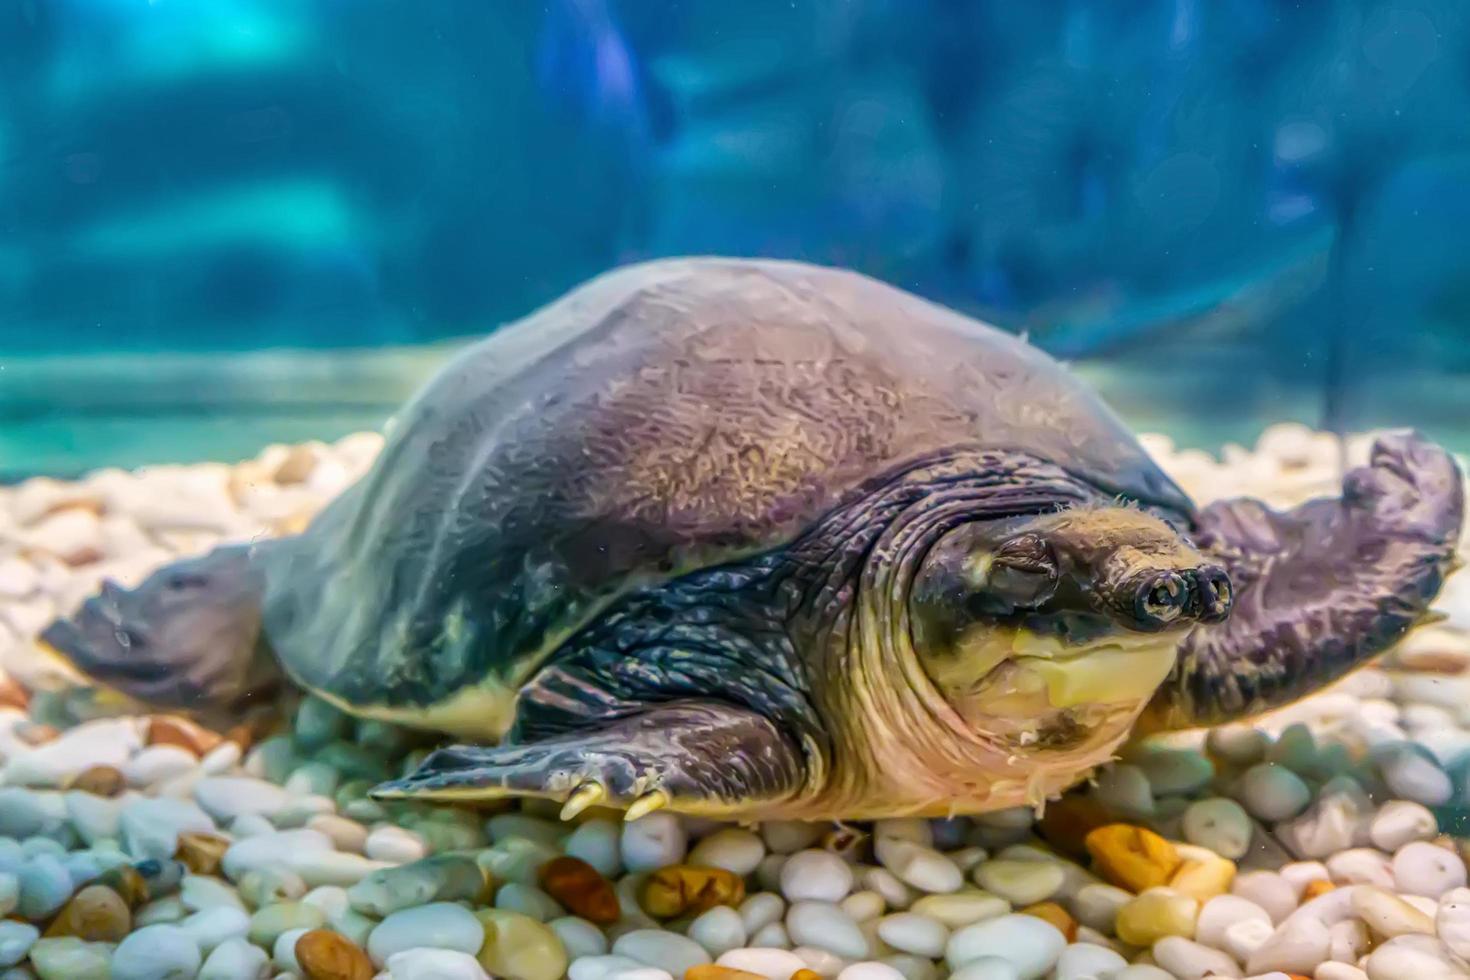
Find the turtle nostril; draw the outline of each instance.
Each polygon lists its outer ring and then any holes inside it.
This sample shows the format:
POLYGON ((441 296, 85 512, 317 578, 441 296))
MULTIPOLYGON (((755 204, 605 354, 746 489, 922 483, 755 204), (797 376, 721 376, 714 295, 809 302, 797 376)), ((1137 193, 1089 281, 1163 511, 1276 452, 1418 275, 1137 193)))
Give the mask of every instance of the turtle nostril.
POLYGON ((1135 600, 1135 616, 1141 623, 1156 627, 1164 626, 1178 618, 1189 602, 1191 590, 1182 576, 1172 572, 1165 572, 1148 580, 1139 591, 1135 600))
POLYGON ((1233 591, 1229 577, 1225 570, 1217 566, 1205 566, 1197 571, 1194 575, 1197 595, 1195 614, 1202 622, 1215 623, 1225 620, 1229 615, 1233 601, 1233 591))

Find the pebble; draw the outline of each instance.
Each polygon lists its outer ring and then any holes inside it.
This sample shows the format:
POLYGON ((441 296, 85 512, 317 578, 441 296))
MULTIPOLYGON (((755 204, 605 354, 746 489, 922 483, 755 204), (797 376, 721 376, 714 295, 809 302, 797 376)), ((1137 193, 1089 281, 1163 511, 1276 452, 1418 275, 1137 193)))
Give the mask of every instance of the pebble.
POLYGON ((1118 911, 1115 928, 1118 938, 1134 946, 1148 946, 1165 936, 1193 936, 1200 903, 1196 899, 1165 887, 1155 887, 1144 891, 1118 911))
POLYGON ((768 948, 790 949, 792 945, 783 923, 775 922, 763 927, 751 935, 749 941, 753 947, 768 948))
MULTIPOLYGON (((360 851, 370 859, 397 864, 409 863, 425 857, 428 851, 423 838, 411 831, 391 825, 383 825, 366 834, 360 845, 360 851)), ((354 826, 361 826, 353 822, 354 826)))
MULTIPOLYGON (((476 914, 482 928, 482 944, 477 957, 482 967, 492 976, 505 977, 509 980, 559 980, 565 974, 568 963, 567 953, 554 931, 544 924, 524 915, 494 908, 479 910, 476 914)), ((697 944, 683 940, 698 950, 697 944)))
MULTIPOLYGON (((668 918, 691 913, 696 914, 717 905, 735 905, 744 899, 744 880, 725 869, 692 867, 687 865, 676 865, 659 869, 643 878, 639 884, 637 905, 648 914, 660 918, 668 918)), ((637 876, 627 876, 622 881, 635 881, 637 876)))
POLYGON ((1149 779, 1140 767, 1123 762, 1102 770, 1097 777, 1096 798, 1110 812, 1132 819, 1145 819, 1154 815, 1156 808, 1153 792, 1149 779))
POLYGON ((805 962, 799 957, 785 949, 773 948, 749 947, 730 951, 717 958, 717 965, 776 980, 789 980, 794 973, 805 968, 805 962))
POLYGON ((677 816, 668 812, 654 812, 634 821, 625 823, 621 832, 621 858, 626 869, 633 872, 648 871, 680 863, 687 852, 687 836, 677 816))
POLYGON ((1467 882, 1466 865, 1458 853, 1426 841, 1412 841, 1401 846, 1393 856, 1391 867, 1394 883, 1401 892, 1435 898, 1450 890, 1464 887, 1467 882))
POLYGON ((1236 860, 1244 856, 1248 851, 1253 830, 1249 815, 1236 801, 1223 797, 1213 797, 1191 803, 1185 810, 1182 817, 1182 831, 1186 840, 1192 844, 1208 848, 1224 858, 1236 860))
MULTIPOLYGON (((494 905, 499 908, 522 913, 542 922, 564 915, 567 911, 545 892, 539 889, 516 882, 509 882, 496 891, 494 905)), ((616 907, 617 901, 615 893, 608 896, 616 907)))
POLYGON ((875 919, 885 911, 886 905, 881 895, 874 891, 867 890, 850 893, 839 905, 846 913, 859 923, 875 919))
POLYGON ((787 900, 792 902, 809 900, 835 903, 841 900, 851 891, 854 879, 851 866, 836 855, 820 850, 802 850, 790 856, 782 866, 780 876, 780 890, 787 900))
POLYGON ((1411 749, 1403 749, 1389 754, 1380 765, 1384 781, 1395 797, 1429 806, 1439 806, 1449 801, 1453 793, 1453 785, 1448 775, 1431 759, 1411 749))
POLYGON ((1143 772, 1154 794, 1160 796, 1193 794, 1207 786, 1214 777, 1214 768, 1207 757, 1193 750, 1179 749, 1154 749, 1139 754, 1135 760, 1136 764, 1143 772))
POLYGON ((1363 964, 1370 980, 1405 980, 1409 978, 1457 978, 1465 976, 1464 972, 1451 958, 1441 943, 1429 936, 1407 935, 1390 939, 1374 949, 1363 964))
POLYGON ((30 949, 30 965, 40 980, 108 980, 118 975, 111 970, 113 951, 111 944, 87 942, 73 937, 38 939, 30 949))
POLYGON ((675 976, 683 976, 684 972, 692 967, 711 962, 711 956, 703 947, 692 939, 659 929, 639 929, 624 934, 613 942, 611 949, 614 955, 626 956, 646 965, 662 969, 675 976))
POLYGON ((785 921, 787 933, 792 942, 804 946, 811 946, 826 950, 846 959, 861 959, 869 955, 869 943, 858 925, 835 904, 818 901, 797 901, 788 908, 785 921))
POLYGON ((1328 856, 1325 863, 1333 882, 1337 884, 1368 884, 1392 890, 1395 886, 1391 857, 1371 848, 1354 848, 1328 856))
POLYGON ((1153 944, 1151 952, 1157 964, 1180 980, 1200 980, 1207 977, 1227 977, 1239 974, 1239 967, 1234 959, 1227 953, 1177 935, 1161 938, 1153 944))
POLYGON ((32 947, 40 937, 39 931, 34 925, 4 919, 0 924, 0 967, 8 967, 16 965, 26 958, 32 947))
POLYGON ((747 931, 740 915, 735 909, 727 906, 716 906, 700 914, 689 924, 686 935, 697 942, 713 957, 717 957, 730 950, 743 946, 747 940, 747 931))
POLYGON ((147 926, 131 934, 118 945, 111 960, 110 969, 113 980, 186 980, 195 976, 200 969, 202 961, 201 951, 193 936, 178 926, 161 924, 147 926))
POLYGON ((1239 874, 1230 888, 1232 894, 1249 900, 1266 912, 1274 922, 1279 924, 1297 907, 1298 901, 1296 890, 1277 872, 1260 870, 1239 874))
POLYGON ((258 980, 268 974, 269 958, 265 951, 241 938, 237 938, 224 941, 211 952, 205 960, 197 980, 258 980))
POLYGON ((906 980, 905 975, 893 966, 885 963, 873 961, 852 964, 844 967, 836 974, 837 980, 906 980))
POLYGON ((916 842, 893 837, 879 838, 874 841, 874 851, 881 865, 902 882, 922 892, 933 894, 952 893, 964 886, 964 876, 958 867, 941 853, 916 842))
POLYGON ((1374 808, 1358 784, 1346 777, 1338 777, 1324 785, 1317 798, 1303 814, 1276 827, 1276 837, 1299 858, 1323 858, 1350 847, 1364 836, 1374 808))
POLYGON ((1261 763, 1251 767, 1242 774, 1237 786, 1240 801, 1252 816, 1272 823, 1293 817, 1302 812, 1311 801, 1311 791, 1297 774, 1284 766, 1272 763, 1261 763))
POLYGON ((1390 800, 1373 816, 1369 830, 1369 836, 1373 845, 1384 852, 1393 853, 1410 842, 1430 840, 1439 832, 1437 822, 1432 812, 1421 804, 1404 800, 1390 800))
POLYGON ((565 839, 564 848, 566 855, 581 859, 593 867, 602 875, 610 879, 617 877, 623 871, 620 849, 621 829, 619 825, 605 818, 595 818, 583 822, 565 839))
POLYGON ((74 936, 89 941, 119 942, 129 933, 132 922, 131 913, 125 901, 114 890, 102 885, 90 885, 79 890, 65 905, 47 930, 47 936, 74 936))
POLYGON ((750 896, 740 903, 737 911, 747 932, 752 934, 771 924, 780 922, 784 915, 785 902, 779 895, 768 892, 761 892, 750 896))
POLYGON ((247 935, 250 940, 264 947, 270 947, 282 933, 296 929, 310 929, 322 927, 326 922, 325 913, 318 907, 297 901, 271 904, 261 907, 250 918, 247 935))
POLYGON ((385 965, 391 980, 488 980, 487 975, 474 956, 459 951, 422 948, 416 948, 399 952, 390 957, 385 965))
POLYGON ((1029 905, 1044 901, 1056 893, 1062 886, 1065 876, 1062 866, 1054 861, 1012 860, 997 859, 981 863, 976 870, 974 880, 982 888, 1016 905, 1029 905))
POLYGON ((292 933, 283 934, 278 942, 277 963, 290 969, 290 964, 280 962, 283 958, 279 949, 281 944, 288 943, 290 956, 299 971, 309 980, 371 980, 374 974, 373 966, 366 953, 348 940, 333 931, 318 928, 292 938, 292 933))
POLYGON ((457 950, 472 954, 478 953, 485 941, 484 930, 475 915, 460 905, 447 902, 435 902, 393 912, 371 931, 366 949, 374 964, 383 965, 388 957, 403 950, 424 946, 457 950))
POLYGON ((180 921, 179 926, 189 933, 206 955, 223 943, 231 939, 247 937, 252 919, 241 909, 225 905, 221 905, 197 912, 180 921))
POLYGON ((687 857, 691 865, 726 869, 742 877, 752 874, 766 855, 766 847, 761 837, 753 832, 738 828, 723 828, 698 841, 687 857))
POLYGON ((1414 933, 1432 934, 1435 928, 1434 919, 1393 893, 1369 886, 1353 889, 1351 900, 1353 910, 1375 935, 1389 937, 1414 933))
POLYGON ((878 922, 877 933, 884 943, 899 951, 929 958, 938 958, 944 954, 950 931, 942 922, 919 913, 909 912, 899 912, 885 917, 878 922))
POLYGON ((1173 844, 1146 828, 1125 824, 1112 824, 1097 828, 1087 834, 1084 844, 1093 861, 1095 870, 1110 883, 1137 893, 1166 883, 1183 861, 1173 844))
POLYGON ((967 926, 954 932, 947 943, 944 959, 953 971, 982 956, 996 956, 1010 963, 1023 980, 1036 980, 1052 969, 1066 943, 1065 937, 1053 926, 1039 918, 1017 914, 1009 914, 967 926))
POLYGON ((1020 980, 1021 974, 1014 963, 1001 957, 988 955, 972 960, 950 974, 949 980, 1020 980))
POLYGON ((1219 949, 1225 948, 1225 933, 1230 927, 1243 922, 1256 922, 1265 927, 1268 933, 1274 930, 1273 920, 1266 910, 1253 902, 1236 895, 1220 895, 1209 900, 1202 905, 1196 920, 1193 938, 1209 946, 1219 949))
POLYGON ((1330 927, 1319 918, 1308 916, 1294 916, 1285 922, 1250 954, 1246 962, 1246 969, 1251 973, 1262 973, 1273 970, 1310 974, 1317 964, 1327 959, 1331 943, 1330 927))
POLYGON ((24 918, 34 921, 45 919, 61 908, 72 894, 73 884, 70 875, 60 860, 48 853, 30 858, 21 869, 17 877, 19 891, 17 909, 24 918))
POLYGON ((1456 888, 1442 895, 1439 900, 1435 916, 1436 934, 1451 952, 1464 959, 1470 959, 1470 888, 1456 888))
POLYGON ((245 776, 215 776, 201 779, 194 786, 194 801, 216 821, 227 822, 245 814, 252 814, 270 817, 293 802, 293 797, 284 788, 266 780, 245 776))

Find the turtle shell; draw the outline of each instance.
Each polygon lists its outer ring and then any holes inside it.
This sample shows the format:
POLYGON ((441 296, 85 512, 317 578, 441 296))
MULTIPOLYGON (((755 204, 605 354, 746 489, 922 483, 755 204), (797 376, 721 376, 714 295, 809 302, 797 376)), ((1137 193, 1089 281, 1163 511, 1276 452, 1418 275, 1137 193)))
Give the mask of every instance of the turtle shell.
MULTIPOLYGON (((373 469, 299 537, 268 552, 265 630, 289 674, 346 707, 412 719, 472 688, 512 691, 566 638, 622 592, 737 557, 779 548, 884 473, 954 445, 1019 449, 1047 458, 1107 490, 1186 514, 1191 503, 1156 467, 1121 421, 1060 364, 1011 335, 859 274, 790 262, 696 259, 653 262, 610 272, 461 352, 403 409, 373 469)), ((478 721, 493 732, 505 719, 478 721)))

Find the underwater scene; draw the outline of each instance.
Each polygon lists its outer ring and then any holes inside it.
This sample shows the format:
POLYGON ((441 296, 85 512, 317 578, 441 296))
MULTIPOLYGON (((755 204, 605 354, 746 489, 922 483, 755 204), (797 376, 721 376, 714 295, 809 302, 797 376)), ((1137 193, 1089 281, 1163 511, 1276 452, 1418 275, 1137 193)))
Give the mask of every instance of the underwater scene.
POLYGON ((1464 518, 1470 423, 1470 7, 1456 0, 1073 0, 1028 4, 991 0, 0 0, 0 980, 1470 980, 1470 544, 1464 518))

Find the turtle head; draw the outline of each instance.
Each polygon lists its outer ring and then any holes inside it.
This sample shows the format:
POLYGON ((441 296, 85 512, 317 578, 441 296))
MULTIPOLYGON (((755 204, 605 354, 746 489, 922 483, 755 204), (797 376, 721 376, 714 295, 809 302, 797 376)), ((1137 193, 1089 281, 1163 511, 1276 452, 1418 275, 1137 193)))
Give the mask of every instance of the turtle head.
POLYGON ((133 590, 105 580, 99 593, 85 602, 73 618, 56 621, 39 638, 94 681, 149 704, 193 711, 231 705, 266 686, 276 673, 272 659, 260 641, 261 575, 251 562, 247 546, 221 547, 203 556, 172 563, 157 570, 133 590))
POLYGON ((1177 645, 1196 623, 1221 621, 1230 614, 1231 590, 1227 574, 1163 521, 1134 507, 1081 508, 1019 519, 963 524, 941 537, 923 559, 909 597, 911 640, 923 668, 948 702, 977 730, 1008 736, 1018 746, 1072 748, 1123 732, 1174 666, 1177 645))

